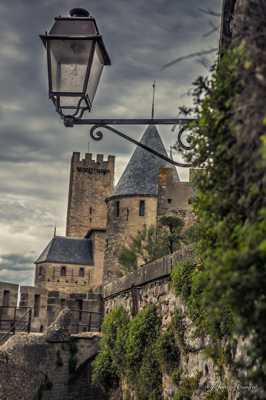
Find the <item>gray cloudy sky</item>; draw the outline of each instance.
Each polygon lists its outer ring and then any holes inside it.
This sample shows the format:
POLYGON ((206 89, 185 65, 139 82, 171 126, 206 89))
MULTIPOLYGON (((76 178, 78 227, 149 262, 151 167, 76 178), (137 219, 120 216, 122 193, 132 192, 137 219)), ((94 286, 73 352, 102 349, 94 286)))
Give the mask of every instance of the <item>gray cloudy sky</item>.
MULTIPOLYGON (((0 35, 1 39, 0 54, 0 139, 0 280, 31 285, 33 274, 33 261, 51 238, 56 223, 58 234, 64 234, 67 201, 69 162, 72 151, 86 152, 88 145, 88 129, 75 127, 71 129, 65 128, 47 98, 46 64, 38 34, 48 29, 54 16, 63 15, 76 6, 87 8, 96 18, 112 60, 112 66, 107 68, 95 99, 92 117, 149 117, 151 110, 151 88, 153 80, 157 79, 156 115, 162 117, 176 117, 178 105, 189 104, 191 97, 183 95, 191 88, 192 81, 200 74, 206 74, 207 70, 195 59, 182 62, 160 72, 161 66, 178 57, 200 50, 217 47, 218 32, 204 38, 205 33, 211 30, 209 16, 200 11, 199 7, 220 12, 221 0, 101 0, 81 1, 71 0, 2 0, 0 6, 0 35)), ((92 152, 117 155, 116 174, 118 179, 134 147, 107 133, 103 141, 89 144, 92 152)), ((174 142, 174 135, 169 128, 161 128, 161 133, 167 148, 174 142)), ((131 128, 125 127, 124 131, 139 139, 144 127, 131 128)), ((214 24, 219 24, 219 18, 212 18, 214 24)), ((181 175, 185 180, 186 172, 180 170, 181 175)))

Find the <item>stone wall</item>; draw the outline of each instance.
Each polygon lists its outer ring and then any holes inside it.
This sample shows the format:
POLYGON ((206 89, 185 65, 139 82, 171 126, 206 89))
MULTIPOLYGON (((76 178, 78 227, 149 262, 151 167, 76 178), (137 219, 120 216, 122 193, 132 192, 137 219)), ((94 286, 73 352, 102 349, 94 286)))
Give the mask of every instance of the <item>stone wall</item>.
POLYGON ((26 307, 32 307, 31 324, 31 332, 42 332, 46 330, 48 321, 47 316, 47 304, 48 294, 47 290, 41 288, 29 286, 20 286, 20 301, 19 306, 22 310, 26 307))
MULTIPOLYGON (((197 337, 195 327, 191 321, 187 316, 186 306, 180 298, 176 297, 171 288, 170 273, 178 261, 183 260, 190 259, 192 255, 191 251, 186 249, 146 265, 139 270, 109 284, 104 287, 104 295, 105 313, 108 313, 115 308, 119 306, 123 306, 131 316, 135 314, 149 304, 155 304, 158 314, 161 318, 163 331, 169 326, 176 311, 182 316, 182 332, 178 332, 182 337, 183 344, 180 348, 181 354, 180 368, 184 377, 189 378, 194 378, 198 377, 198 387, 191 398, 194 400, 205 399, 207 389, 212 390, 214 394, 225 387, 228 389, 228 399, 233 400, 237 399, 236 388, 236 384, 229 369, 225 367, 222 372, 220 368, 216 366, 211 358, 206 355, 206 349, 209 343, 209 337, 197 337)), ((165 372, 163 375, 163 399, 173 399, 173 394, 177 388, 170 377, 165 372)))
POLYGON ((105 199, 111 195, 113 188, 115 157, 110 155, 105 162, 102 154, 98 154, 95 161, 92 158, 92 154, 85 154, 85 159, 80 159, 80 153, 74 152, 72 158, 71 165, 69 191, 66 236, 77 237, 84 237, 90 229, 101 229, 106 227, 107 211, 105 199))
POLYGON ((176 178, 174 172, 172 168, 161 168, 160 173, 159 179, 158 202, 158 217, 166 214, 169 212, 176 212, 181 210, 187 214, 191 213, 191 205, 189 201, 191 198, 193 193, 192 186, 190 182, 176 182, 176 178))
POLYGON ((128 196, 111 198, 107 200, 108 214, 108 221, 107 228, 105 257, 104 266, 104 282, 108 282, 122 275, 118 259, 122 247, 131 243, 132 237, 136 236, 138 232, 142 230, 144 226, 148 227, 152 225, 155 226, 157 219, 157 197, 151 196, 139 196, 128 196), (139 216, 140 201, 145 201, 145 211, 143 216, 139 216))
POLYGON ((61 263, 43 263, 36 265, 35 276, 35 284, 37 287, 46 289, 49 291, 59 290, 65 293, 85 293, 94 286, 94 278, 95 266, 91 265, 84 265, 61 263))
POLYGON ((103 399, 102 395, 91 384, 91 362, 97 353, 98 349, 99 334, 90 334, 77 336, 61 335, 55 333, 60 331, 49 331, 48 335, 38 334, 17 334, 8 340, 4 345, 0 346, 0 400, 91 400, 103 399))
POLYGON ((18 295, 18 290, 19 286, 17 284, 13 284, 5 282, 0 282, 0 331, 5 331, 10 329, 10 320, 13 320, 14 316, 15 308, 17 307, 18 295), (10 307, 12 308, 7 308, 10 307))
POLYGON ((72 317, 71 330, 73 333, 82 332, 86 332, 90 329, 92 331, 99 330, 100 325, 101 321, 103 308, 102 299, 101 295, 96 293, 73 293, 68 295, 58 291, 53 291, 48 293, 47 313, 48 323, 49 326, 56 318, 60 312, 63 308, 68 307, 72 312, 72 317))

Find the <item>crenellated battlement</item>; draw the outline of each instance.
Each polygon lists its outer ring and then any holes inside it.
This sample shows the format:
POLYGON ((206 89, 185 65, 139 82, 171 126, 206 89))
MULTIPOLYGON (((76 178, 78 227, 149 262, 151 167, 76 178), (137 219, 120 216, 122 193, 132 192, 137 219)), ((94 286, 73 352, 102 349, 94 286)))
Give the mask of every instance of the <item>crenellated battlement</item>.
POLYGON ((115 160, 115 156, 109 155, 108 155, 106 160, 103 154, 97 154, 95 155, 91 153, 86 153, 83 157, 80 152, 74 152, 72 156, 72 165, 76 167, 85 168, 89 168, 97 170, 98 169, 107 169, 112 171, 114 170, 115 160))

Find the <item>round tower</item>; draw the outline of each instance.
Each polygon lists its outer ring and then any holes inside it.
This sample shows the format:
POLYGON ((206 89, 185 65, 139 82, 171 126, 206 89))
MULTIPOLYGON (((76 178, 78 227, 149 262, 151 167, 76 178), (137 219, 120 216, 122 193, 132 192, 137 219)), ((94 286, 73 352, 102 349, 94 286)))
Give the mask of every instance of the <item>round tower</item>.
MULTIPOLYGON (((139 231, 145 227, 155 226, 157 222, 158 192, 160 170, 164 167, 173 168, 176 180, 179 180, 176 169, 172 165, 148 152, 141 147, 137 147, 132 156, 113 193, 106 201, 107 205, 107 233, 104 268, 104 281, 107 282, 116 277, 121 276, 121 268, 118 261, 120 252, 122 247, 129 244, 139 231)), ((167 153, 156 126, 151 125, 147 128, 141 140, 142 143, 162 154, 167 156, 167 153)))

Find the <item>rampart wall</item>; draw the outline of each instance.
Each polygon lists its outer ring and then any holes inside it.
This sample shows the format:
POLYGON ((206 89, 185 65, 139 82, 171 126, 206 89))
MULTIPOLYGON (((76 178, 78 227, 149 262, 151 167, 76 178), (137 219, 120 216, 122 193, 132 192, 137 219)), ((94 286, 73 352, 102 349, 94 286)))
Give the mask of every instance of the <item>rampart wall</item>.
MULTIPOLYGON (((180 332, 176 332, 180 339, 180 363, 179 368, 188 379, 198 377, 198 388, 193 394, 192 399, 205 399, 207 389, 218 395, 225 387, 228 391, 228 400, 234 400, 239 399, 237 385, 228 366, 224 365, 222 373, 220 369, 207 354, 207 349, 210 344, 210 338, 197 335, 196 327, 188 317, 187 308, 181 298, 176 296, 172 289, 170 276, 171 272, 178 262, 194 258, 191 250, 185 249, 150 263, 144 266, 137 271, 130 274, 110 283, 104 287, 104 294, 105 314, 120 306, 124 307, 132 317, 147 305, 154 304, 162 321, 162 331, 166 330, 177 311, 182 318, 180 332)), ((170 376, 165 373, 163 375, 163 399, 172 399, 177 389, 170 376)))

